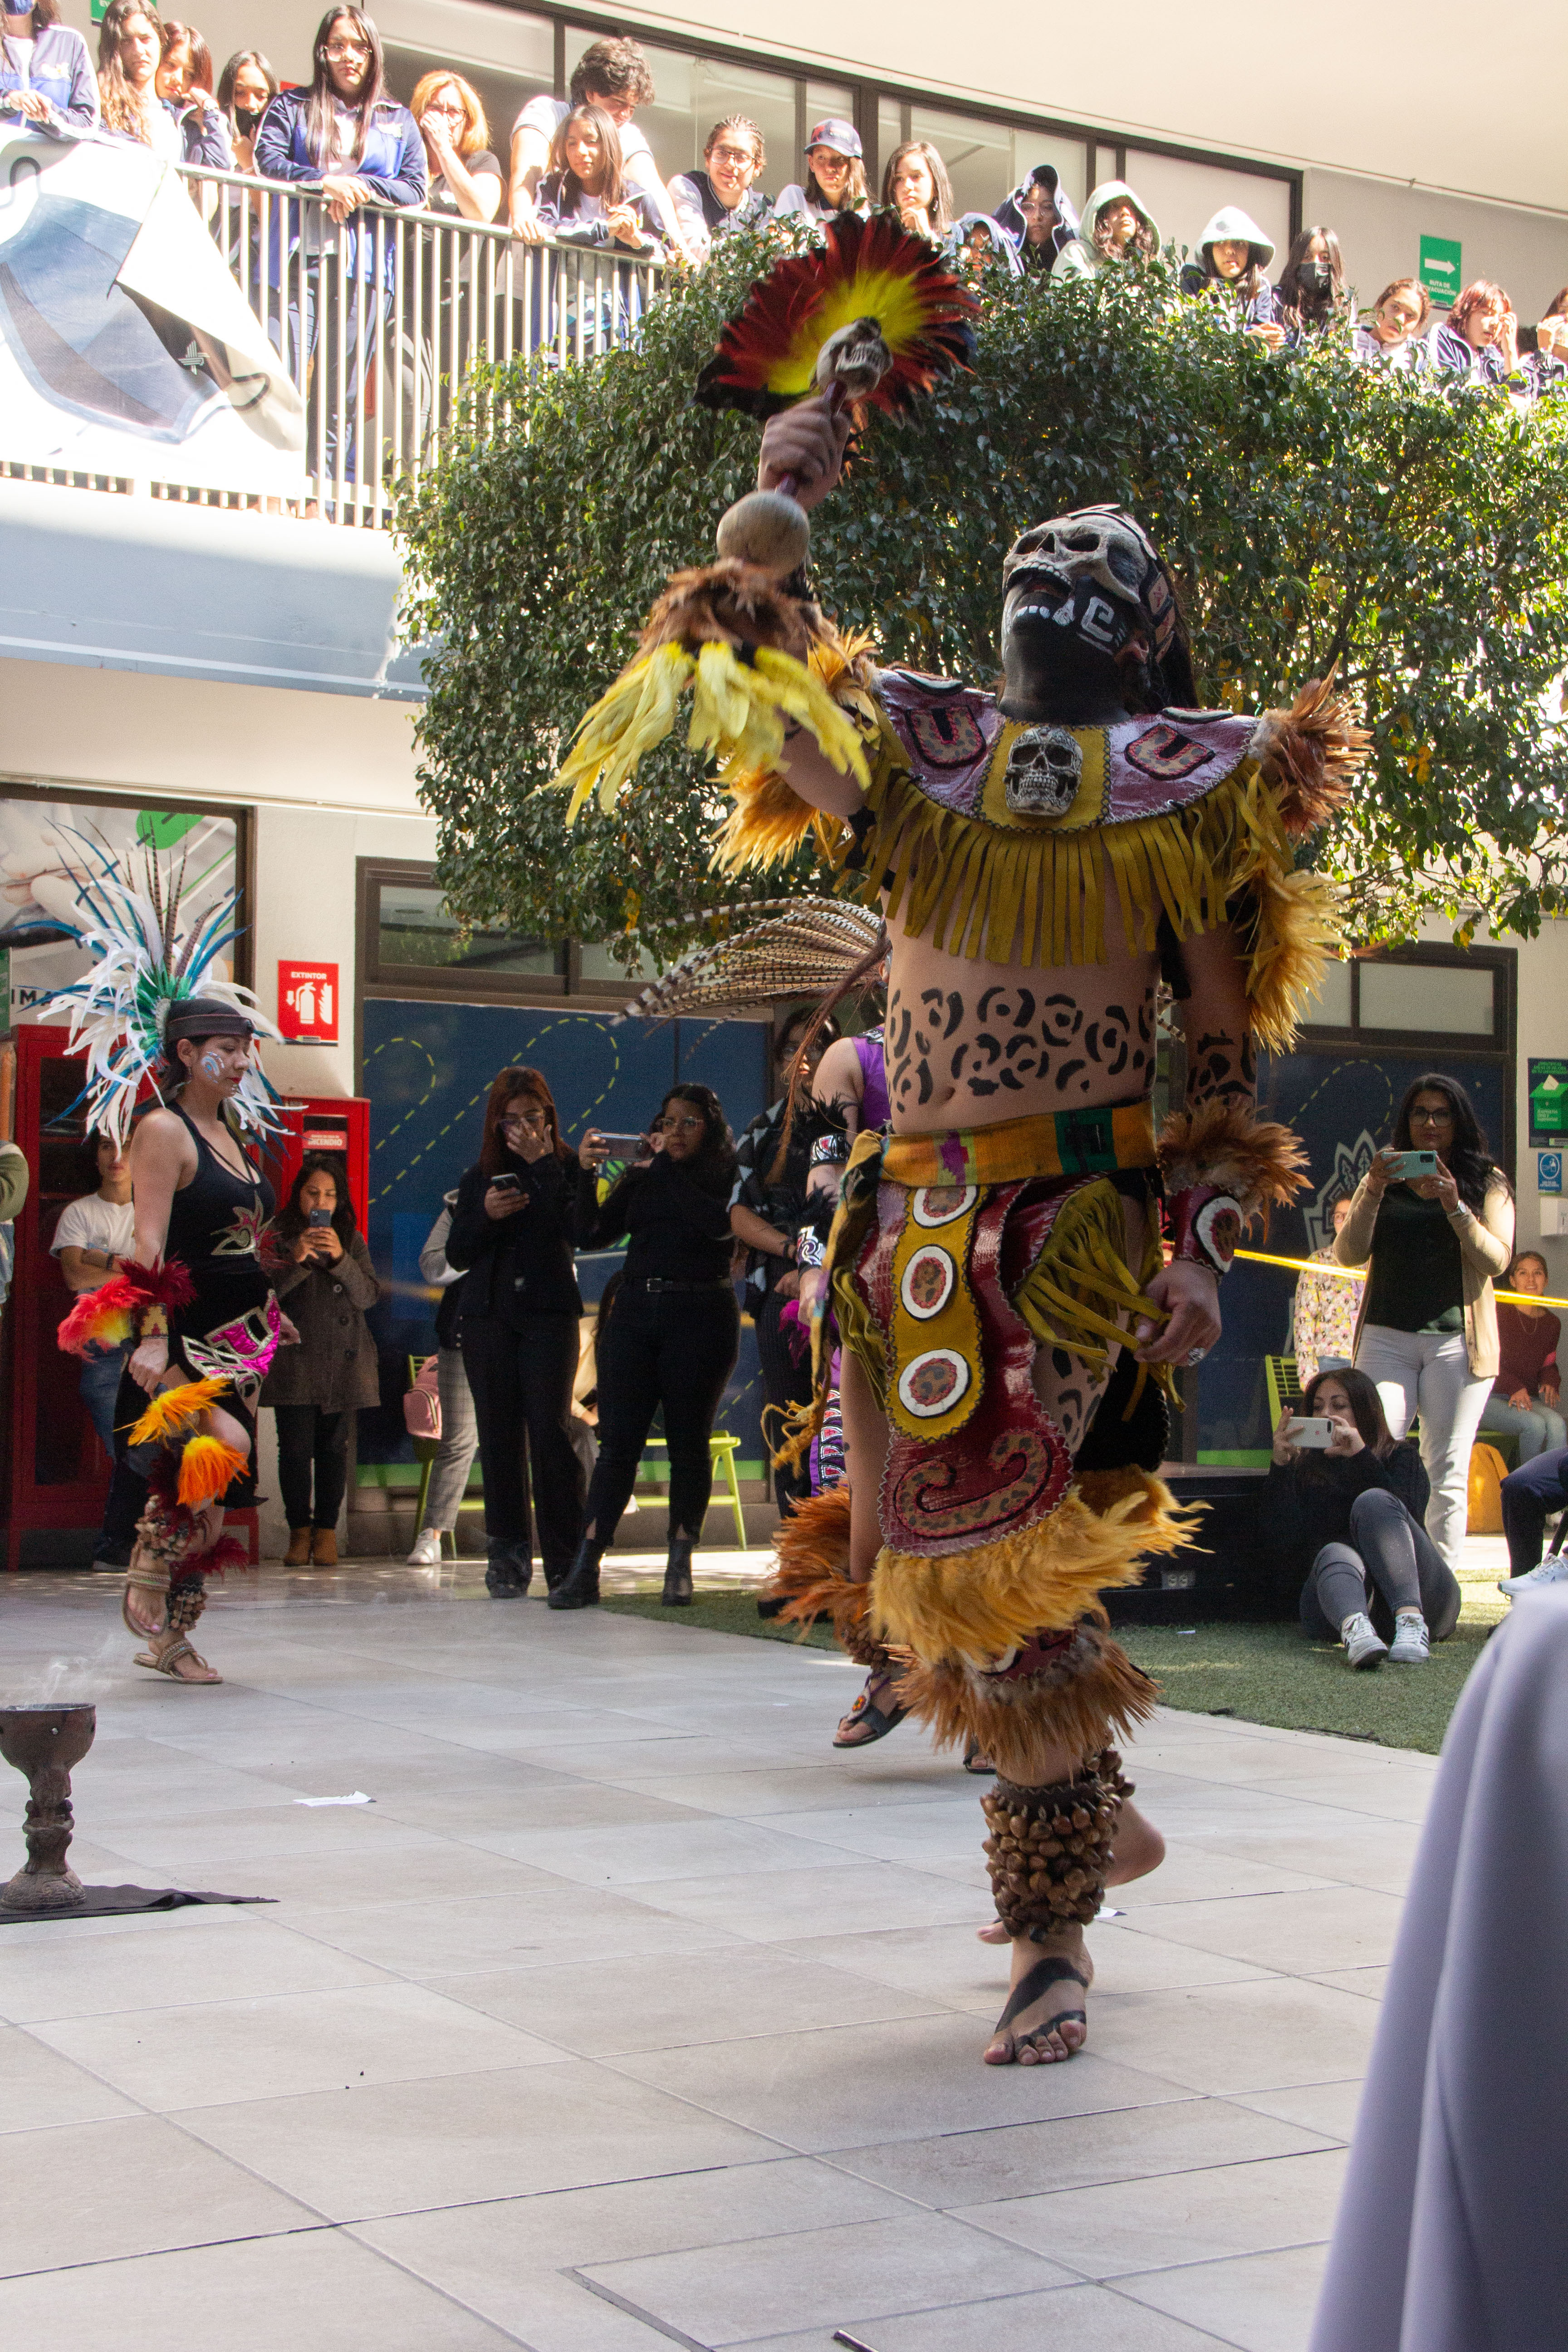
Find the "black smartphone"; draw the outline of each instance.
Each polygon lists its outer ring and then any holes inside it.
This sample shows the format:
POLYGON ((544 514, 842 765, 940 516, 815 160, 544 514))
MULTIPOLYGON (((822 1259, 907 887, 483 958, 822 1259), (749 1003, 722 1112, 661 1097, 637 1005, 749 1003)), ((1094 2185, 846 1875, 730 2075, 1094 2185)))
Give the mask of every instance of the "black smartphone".
POLYGON ((607 1148, 610 1158, 620 1160, 632 1160, 648 1156, 651 1149, 649 1139, 646 1135, 606 1131, 600 1130, 600 1139, 607 1148))
POLYGON ((310 1228, 315 1229, 323 1228, 331 1225, 333 1212, 318 1206, 310 1213, 308 1221, 310 1228))
POLYGON ((496 1175, 491 1181, 492 1188, 504 1192, 518 1193, 522 1189, 521 1181, 516 1174, 510 1171, 504 1171, 496 1175))

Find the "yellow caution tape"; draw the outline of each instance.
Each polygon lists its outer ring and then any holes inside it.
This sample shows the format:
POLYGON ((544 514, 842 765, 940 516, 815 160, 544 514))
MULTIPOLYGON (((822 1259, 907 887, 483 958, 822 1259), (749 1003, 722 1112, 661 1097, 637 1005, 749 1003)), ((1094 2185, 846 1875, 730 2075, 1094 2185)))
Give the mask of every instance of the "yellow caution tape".
MULTIPOLYGON (((1353 1268, 1319 1260, 1307 1261, 1244 1249, 1237 1249, 1235 1257, 1321 1276, 1362 1282, 1366 1279, 1367 1268, 1353 1268)), ((1497 1301, 1530 1307, 1568 1307, 1568 1298, 1512 1293, 1499 1289, 1493 1294, 1497 1301)))

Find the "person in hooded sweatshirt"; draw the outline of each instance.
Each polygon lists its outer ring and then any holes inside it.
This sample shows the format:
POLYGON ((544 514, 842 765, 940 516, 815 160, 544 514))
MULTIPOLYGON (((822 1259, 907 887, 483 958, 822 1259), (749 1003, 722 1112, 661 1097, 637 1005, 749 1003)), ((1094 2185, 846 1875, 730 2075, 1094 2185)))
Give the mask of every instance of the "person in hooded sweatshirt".
POLYGON ((1151 260, 1160 252, 1161 239, 1157 224, 1131 187, 1121 180, 1110 180, 1094 188, 1087 201, 1079 231, 1062 247, 1051 275, 1051 284, 1097 278, 1107 265, 1120 263, 1134 257, 1151 260))
POLYGON ((1079 218, 1073 204, 1062 189, 1055 165, 1043 162, 1033 168, 1027 179, 1006 197, 993 216, 1015 243, 1020 268, 1026 276, 1049 277, 1060 249, 1079 232, 1079 218))
POLYGON ((1007 277, 1021 277, 1024 268, 1017 245, 994 216, 976 210, 963 214, 950 227, 943 244, 960 275, 978 285, 984 281, 989 265, 998 265, 1007 277))
POLYGON ((1183 266, 1180 283, 1183 294, 1194 298, 1205 295, 1226 298, 1237 309, 1242 331, 1271 351, 1279 349, 1286 340, 1280 305, 1267 275, 1275 255, 1274 244, 1241 207, 1229 205, 1219 209, 1205 227, 1199 241, 1196 258, 1183 266))

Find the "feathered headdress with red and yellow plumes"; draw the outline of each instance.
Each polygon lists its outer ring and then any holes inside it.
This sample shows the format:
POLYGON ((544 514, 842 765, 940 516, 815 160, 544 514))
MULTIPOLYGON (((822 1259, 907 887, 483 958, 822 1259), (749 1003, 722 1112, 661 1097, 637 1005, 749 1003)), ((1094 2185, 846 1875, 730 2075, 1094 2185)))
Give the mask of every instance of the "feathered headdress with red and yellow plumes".
MULTIPOLYGON (((771 772, 783 751, 786 720, 807 730, 834 768, 867 783, 866 760, 855 729, 818 674, 813 656, 831 637, 803 586, 810 528, 786 481, 778 490, 751 494, 730 509, 718 526, 719 562, 674 575, 643 630, 638 654, 584 718, 553 782, 569 792, 568 824, 595 789, 606 814, 644 755, 672 733, 686 689, 693 691, 687 744, 712 754, 725 775, 771 772)), ((769 417, 815 392, 860 419, 868 408, 896 414, 973 354, 974 299, 943 266, 934 247, 886 215, 866 221, 849 215, 828 225, 821 246, 782 261, 752 289, 699 379, 697 399, 710 406, 769 417)))
POLYGON ((716 354, 698 377, 697 398, 712 409, 736 408, 765 420, 816 389, 819 355, 832 337, 862 322, 873 322, 892 362, 872 389, 852 397, 852 405, 897 413, 953 368, 973 361, 975 299, 949 270, 929 241, 906 232, 893 215, 882 213, 867 220, 848 214, 826 225, 823 245, 784 261, 754 285, 742 309, 724 327, 716 354))

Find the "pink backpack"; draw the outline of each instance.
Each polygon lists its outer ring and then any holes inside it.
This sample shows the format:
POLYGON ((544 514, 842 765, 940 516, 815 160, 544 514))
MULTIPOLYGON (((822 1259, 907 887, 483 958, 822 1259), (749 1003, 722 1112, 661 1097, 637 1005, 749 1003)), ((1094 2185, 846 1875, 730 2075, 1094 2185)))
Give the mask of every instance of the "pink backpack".
POLYGON ((413 1384, 404 1394, 403 1407, 405 1428, 415 1440, 439 1441, 442 1435, 442 1420, 438 1387, 438 1357, 433 1354, 425 1360, 413 1384))

